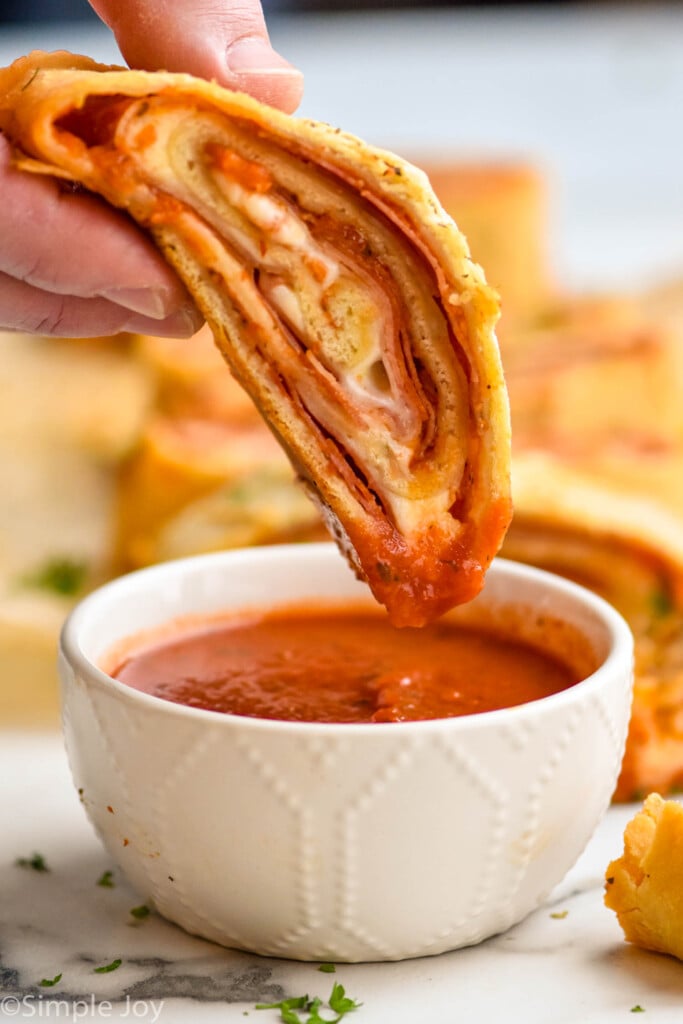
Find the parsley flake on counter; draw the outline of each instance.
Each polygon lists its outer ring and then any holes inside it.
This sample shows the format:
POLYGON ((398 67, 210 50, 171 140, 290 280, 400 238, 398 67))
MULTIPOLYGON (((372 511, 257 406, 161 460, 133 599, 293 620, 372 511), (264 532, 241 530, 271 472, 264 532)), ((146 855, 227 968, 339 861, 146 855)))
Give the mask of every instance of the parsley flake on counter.
POLYGON ((39 853, 34 853, 32 857, 28 858, 17 858, 14 865, 26 869, 30 869, 39 872, 47 872, 50 870, 43 855, 39 853))
POLYGON ((293 997, 277 1002, 265 1004, 256 1004, 255 1009, 259 1010, 272 1009, 288 1010, 295 1009, 304 1009, 309 1001, 308 996, 305 995, 300 997, 293 997))
POLYGON ((52 592, 62 596, 74 596, 79 593, 84 584, 87 573, 87 564, 67 557, 57 557, 48 561, 32 573, 25 575, 21 581, 23 586, 52 592))
POLYGON ((103 966, 94 968, 94 973, 102 974, 103 973, 109 973, 116 970, 122 965, 122 961, 119 957, 108 964, 103 966))
POLYGON ((59 973, 51 979, 43 978, 39 983, 41 987, 51 987, 57 984, 62 978, 62 973, 59 973))
POLYGON ((645 1012, 644 1008, 638 1004, 636 1004, 636 1005, 632 1007, 630 1012, 635 1013, 645 1012))
POLYGON ((107 888, 111 888, 116 887, 113 878, 113 873, 110 869, 103 872, 103 873, 97 881, 96 884, 101 887, 107 888))
POLYGON ((361 1004, 354 1000, 346 996, 344 986, 339 983, 335 983, 331 994, 328 1001, 331 1009, 342 1016, 349 1012, 358 1008, 361 1004))
POLYGON ((559 911, 553 912, 550 914, 550 918, 559 920, 564 919, 568 916, 568 910, 559 911))
POLYGON ((307 995, 289 998, 278 1002, 263 1004, 256 1004, 256 1010, 275 1009, 280 1010, 280 1021, 284 1024, 338 1024, 346 1014, 359 1008, 362 1004, 346 996, 344 987, 340 983, 335 983, 326 1005, 318 996, 312 999, 307 995), (332 1018, 324 1016, 319 1012, 326 1006, 337 1015, 332 1018))
POLYGON ((325 973, 336 973, 336 968, 335 964, 331 963, 323 963, 318 966, 318 971, 325 973))
POLYGON ((149 907, 146 905, 141 905, 135 907, 130 910, 130 914, 137 920, 142 920, 149 916, 151 912, 149 907))

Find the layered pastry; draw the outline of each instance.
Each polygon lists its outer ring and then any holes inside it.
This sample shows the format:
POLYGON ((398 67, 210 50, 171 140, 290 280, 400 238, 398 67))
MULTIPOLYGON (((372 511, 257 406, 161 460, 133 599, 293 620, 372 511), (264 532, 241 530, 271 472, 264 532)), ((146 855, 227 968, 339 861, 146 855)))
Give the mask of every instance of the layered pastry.
POLYGON ((515 517, 503 553, 571 577, 605 597, 623 613, 634 631, 636 642, 635 688, 631 725, 616 799, 631 799, 655 789, 667 794, 683 784, 683 630, 681 584, 683 573, 683 368, 681 336, 675 324, 675 296, 658 302, 642 296, 596 296, 566 301, 502 340, 515 437, 514 482, 515 517))
POLYGON ((635 636, 635 676, 633 708, 623 764, 615 799, 628 800, 650 791, 668 792, 683 786, 683 521, 647 498, 624 493, 590 477, 545 451, 516 455, 513 469, 514 519, 503 547, 503 555, 559 573, 586 586, 612 603, 625 616, 635 636))
POLYGON ((157 414, 147 422, 135 450, 118 469, 115 508, 114 568, 118 573, 174 557, 264 542, 273 543, 321 538, 322 530, 318 511, 295 482, 291 467, 282 450, 260 420, 244 422, 157 414))
POLYGON ((615 911, 627 941, 647 949, 672 955, 683 961, 683 806, 672 800, 664 800, 658 793, 652 793, 646 799, 643 807, 628 824, 625 830, 623 854, 610 863, 606 871, 605 905, 615 911))
POLYGON ((438 204, 425 176, 392 154, 378 151, 327 125, 293 119, 245 97, 188 76, 110 69, 70 54, 37 54, 20 60, 0 74, 0 127, 14 144, 17 165, 29 172, 55 174, 81 184, 128 211, 151 235, 193 294, 233 372, 263 414, 352 564, 398 624, 420 625, 477 593, 509 523, 509 425, 506 393, 494 330, 499 306, 457 227, 438 204))
POLYGON ((541 447, 584 462, 595 457, 625 452, 635 456, 683 442, 683 355, 679 334, 672 323, 652 316, 651 309, 635 297, 598 296, 557 303, 528 325, 501 332, 501 345, 510 399, 516 450, 541 447))

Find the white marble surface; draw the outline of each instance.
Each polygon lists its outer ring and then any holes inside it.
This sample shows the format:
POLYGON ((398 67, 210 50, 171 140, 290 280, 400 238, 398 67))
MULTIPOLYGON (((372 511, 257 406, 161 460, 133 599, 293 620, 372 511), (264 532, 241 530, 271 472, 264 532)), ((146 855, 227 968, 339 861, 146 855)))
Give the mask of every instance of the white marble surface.
POLYGON ((113 866, 89 827, 72 784, 59 735, 5 733, 0 741, 0 1019, 57 1018, 59 1000, 62 1019, 159 1019, 162 1023, 255 1021, 266 1024, 280 1019, 275 1011, 255 1011, 256 1001, 273 1001, 303 993, 327 995, 336 980, 364 1005, 349 1019, 360 1024, 496 1024, 502 1020, 530 1024, 614 1024, 628 1019, 633 1006, 643 1006, 647 1021, 679 1023, 683 1017, 683 966, 673 959, 627 947, 614 915, 602 905, 603 875, 610 858, 620 852, 623 827, 633 807, 612 808, 580 861, 542 907, 517 927, 476 947, 424 959, 387 964, 339 965, 335 974, 320 973, 314 965, 267 959, 226 950, 192 937, 154 915, 136 922, 129 913, 141 900, 114 871, 115 888, 98 887, 97 879, 113 866), (50 870, 43 873, 17 866, 16 859, 42 853, 50 870), (114 973, 96 974, 93 970, 120 957, 122 964, 114 973), (62 980, 52 988, 40 988, 40 981, 62 972, 62 980))
MULTIPOLYGON (((96 879, 111 865, 89 827, 71 785, 59 736, 0 733, 0 1019, 159 1019, 164 1024, 186 1021, 276 1021, 277 1013, 254 1010, 255 1002, 305 993, 326 995, 335 979, 364 1004, 350 1019, 362 1024, 498 1024, 499 1020, 534 1024, 617 1024, 639 1004, 652 1022, 683 1021, 683 966, 674 960, 626 947, 615 919, 602 905, 602 878, 609 859, 620 851, 622 829, 633 808, 612 808, 583 857, 546 905, 510 932, 476 947, 433 958, 395 964, 340 966, 335 975, 317 973, 315 966, 262 959, 228 951, 187 935, 154 915, 136 924, 128 912, 140 899, 118 878, 114 889, 98 888, 96 879), (42 852, 51 870, 42 874, 15 866, 15 859, 42 852), (92 969, 118 957, 123 961, 118 971, 99 975, 92 969), (39 987, 41 978, 64 975, 53 989, 39 987)), ((651 5, 604 9, 554 9, 541 16, 517 9, 496 15, 480 11, 349 18, 273 20, 272 33, 279 48, 306 71, 307 91, 302 113, 320 117, 399 150, 532 158, 547 168, 553 184, 554 258, 560 277, 574 287, 625 287, 683 274, 683 134, 680 129, 683 94, 683 9, 651 5)), ((118 57, 105 30, 35 27, 30 31, 0 30, 0 64, 36 46, 48 49, 65 46, 106 60, 118 57)))

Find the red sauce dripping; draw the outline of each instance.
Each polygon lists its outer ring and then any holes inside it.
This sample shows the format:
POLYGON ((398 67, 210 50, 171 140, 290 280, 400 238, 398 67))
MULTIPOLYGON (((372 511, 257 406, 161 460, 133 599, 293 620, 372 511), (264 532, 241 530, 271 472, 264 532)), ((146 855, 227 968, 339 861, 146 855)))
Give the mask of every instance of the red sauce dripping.
POLYGON ((397 722, 462 716, 522 704, 560 691, 579 681, 579 674, 557 657, 515 637, 444 621, 417 630, 393 628, 385 617, 352 606, 341 610, 281 610, 250 619, 222 620, 133 652, 111 673, 123 683, 157 697, 194 707, 252 717, 307 722, 348 723, 397 722))

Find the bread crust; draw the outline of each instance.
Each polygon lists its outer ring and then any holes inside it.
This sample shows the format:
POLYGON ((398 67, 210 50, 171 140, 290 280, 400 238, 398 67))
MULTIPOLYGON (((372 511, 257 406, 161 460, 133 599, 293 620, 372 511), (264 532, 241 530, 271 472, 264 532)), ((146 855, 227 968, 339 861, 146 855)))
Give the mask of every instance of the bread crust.
POLYGON ((627 941, 653 951, 664 953, 683 959, 683 806, 672 800, 664 800, 658 793, 648 795, 643 807, 627 825, 624 835, 624 853, 609 864, 606 872, 605 905, 615 911, 627 941))

